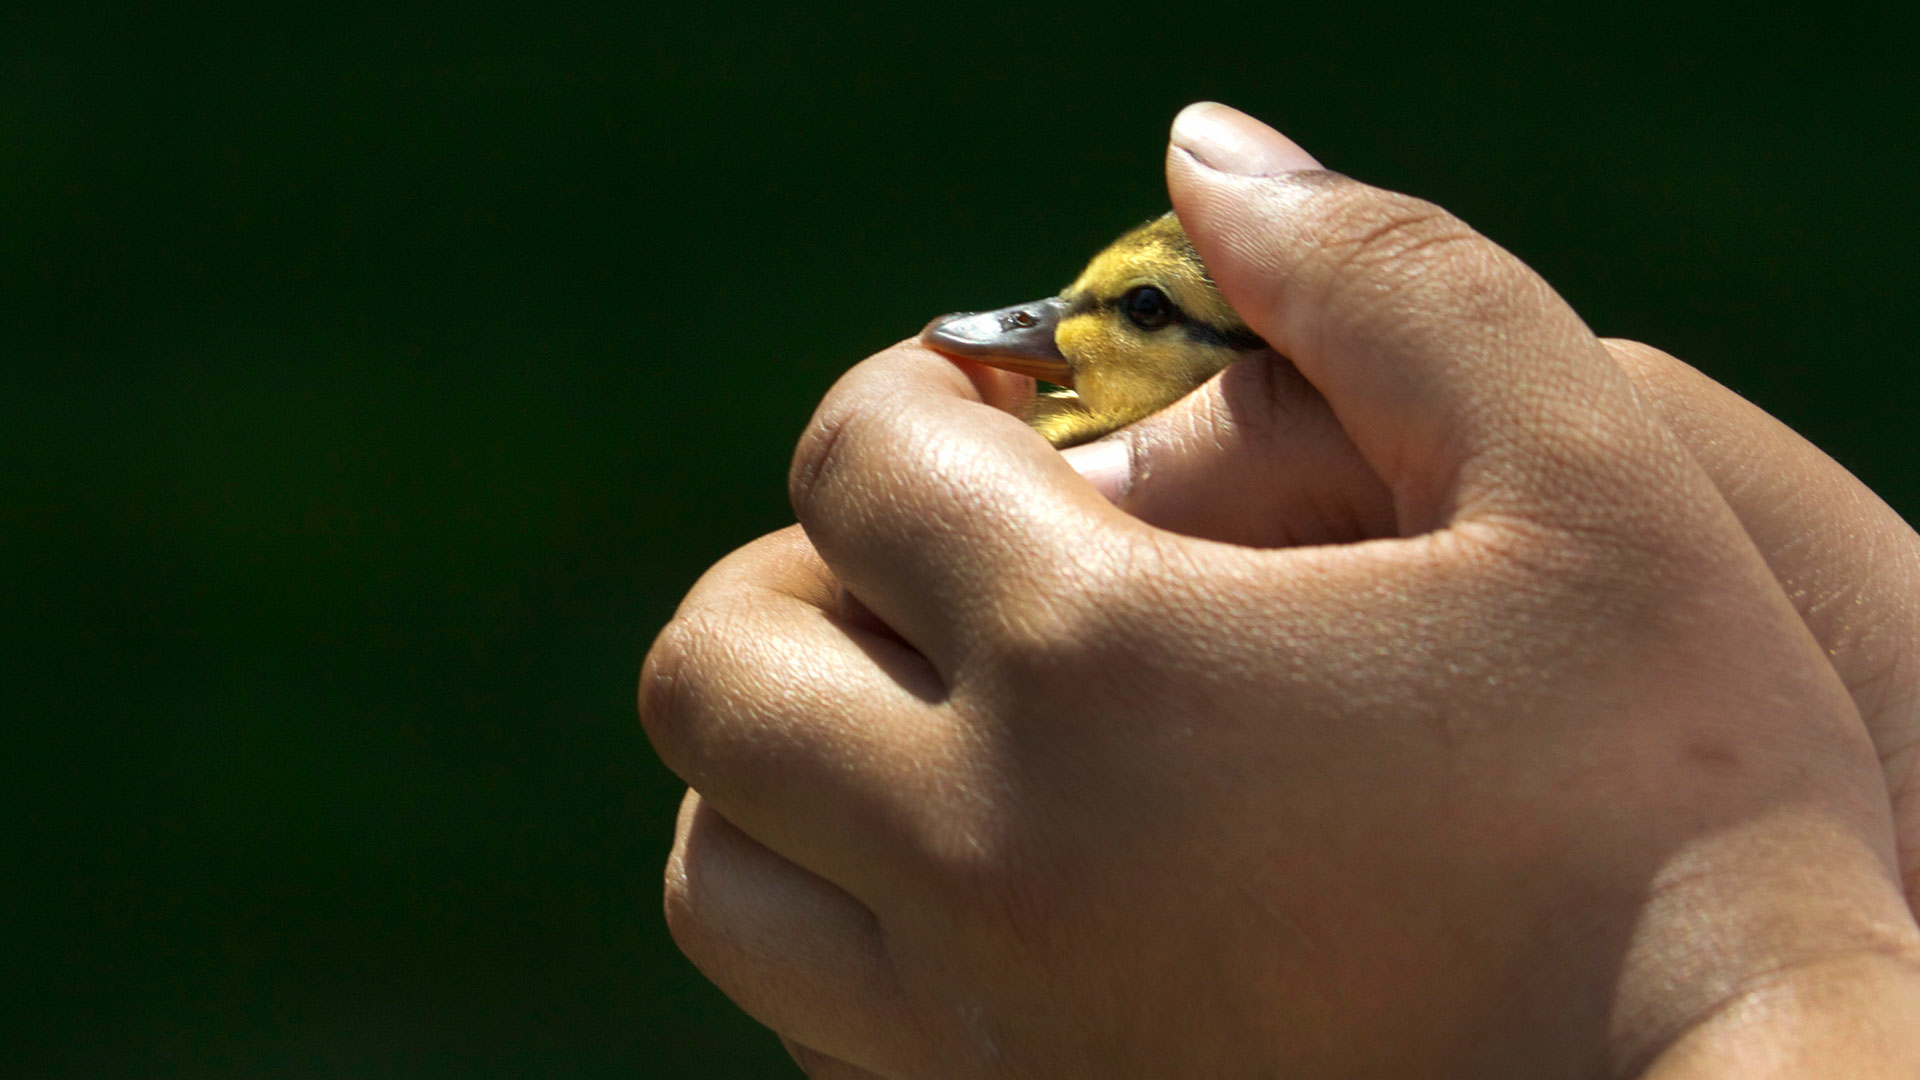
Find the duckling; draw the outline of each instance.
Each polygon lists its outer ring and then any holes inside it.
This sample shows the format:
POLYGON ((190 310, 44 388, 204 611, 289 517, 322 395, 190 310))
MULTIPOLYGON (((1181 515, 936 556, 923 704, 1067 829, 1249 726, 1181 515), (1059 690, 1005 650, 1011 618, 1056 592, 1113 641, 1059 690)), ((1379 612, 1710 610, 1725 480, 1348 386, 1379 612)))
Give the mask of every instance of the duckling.
POLYGON ((1243 355, 1268 347, 1226 304, 1173 212, 1128 231, 1095 256, 1076 280, 1055 297, 990 311, 953 313, 936 319, 922 331, 921 342, 932 348, 1060 386, 1037 396, 1027 420, 1052 445, 1063 448, 1090 441, 1173 403, 1243 355))

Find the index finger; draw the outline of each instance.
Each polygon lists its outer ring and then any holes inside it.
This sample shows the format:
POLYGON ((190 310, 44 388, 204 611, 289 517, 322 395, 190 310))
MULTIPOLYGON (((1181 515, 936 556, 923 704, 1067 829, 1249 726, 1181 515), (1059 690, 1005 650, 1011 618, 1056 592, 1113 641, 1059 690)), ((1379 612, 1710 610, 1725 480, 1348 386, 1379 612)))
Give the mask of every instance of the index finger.
POLYGON ((1046 628, 1006 626, 1007 598, 1048 597, 1059 603, 1031 605, 1070 622, 1085 603, 1090 579, 1102 564, 1101 541, 1116 521, 1128 521, 1021 421, 985 401, 981 383, 960 362, 906 342, 855 365, 829 392, 799 442, 789 479, 792 504, 807 536, 850 593, 930 660, 948 682, 969 651, 1046 628))

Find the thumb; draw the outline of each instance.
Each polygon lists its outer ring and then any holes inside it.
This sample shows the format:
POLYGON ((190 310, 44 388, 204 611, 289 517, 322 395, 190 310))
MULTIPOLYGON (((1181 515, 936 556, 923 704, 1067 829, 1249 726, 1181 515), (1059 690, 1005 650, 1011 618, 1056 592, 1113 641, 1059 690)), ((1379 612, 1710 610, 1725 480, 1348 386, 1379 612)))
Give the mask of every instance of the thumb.
POLYGON ((1627 379, 1571 308, 1523 263, 1435 205, 1320 171, 1281 171, 1308 159, 1275 130, 1225 106, 1204 102, 1187 108, 1175 119, 1167 161, 1170 195, 1186 230, 1229 304, 1318 390, 1360 453, 1391 491, 1400 534, 1426 533, 1461 517, 1521 517, 1544 524, 1583 528, 1594 505, 1631 503, 1652 484, 1680 483, 1689 490, 1705 483, 1635 394, 1627 379))

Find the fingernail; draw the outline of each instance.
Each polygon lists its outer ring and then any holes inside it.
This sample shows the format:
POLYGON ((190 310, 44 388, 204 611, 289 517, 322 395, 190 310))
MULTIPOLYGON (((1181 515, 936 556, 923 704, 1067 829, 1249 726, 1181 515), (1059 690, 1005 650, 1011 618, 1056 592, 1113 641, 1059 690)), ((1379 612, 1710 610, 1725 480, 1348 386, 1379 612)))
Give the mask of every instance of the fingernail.
POLYGON ((1287 137, 1260 121, 1228 106, 1213 102, 1199 102, 1188 106, 1177 115, 1172 125, 1171 143, 1190 153, 1204 165, 1221 172, 1249 176, 1269 176, 1287 172, 1323 168, 1314 158, 1287 137))
POLYGON ((1132 456, 1129 442, 1123 437, 1111 437, 1062 450, 1060 455, 1109 501, 1117 505, 1123 500, 1132 482, 1132 456))

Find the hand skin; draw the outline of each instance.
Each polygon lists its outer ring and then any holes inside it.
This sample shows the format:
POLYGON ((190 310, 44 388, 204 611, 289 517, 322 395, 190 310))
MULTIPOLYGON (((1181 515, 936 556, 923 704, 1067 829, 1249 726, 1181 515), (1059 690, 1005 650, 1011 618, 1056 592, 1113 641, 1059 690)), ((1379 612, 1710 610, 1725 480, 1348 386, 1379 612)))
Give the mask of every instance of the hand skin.
POLYGON ((688 955, 818 1078, 1213 1076, 1912 1076, 1920 1073, 1920 931, 1908 906, 1914 884, 1917 541, 1900 520, 1818 451, 1676 361, 1632 343, 1599 342, 1531 271, 1435 207, 1317 171, 1267 173, 1289 145, 1238 116, 1197 107, 1178 123, 1167 167, 1174 204, 1231 303, 1292 362, 1248 361, 1104 449, 1075 452, 1119 508, 1000 406, 1025 389, 998 374, 903 345, 858 365, 829 393, 796 452, 792 488, 800 525, 740 550, 704 576, 654 646, 641 679, 641 715, 660 756, 690 784, 667 874, 668 923, 688 955))

